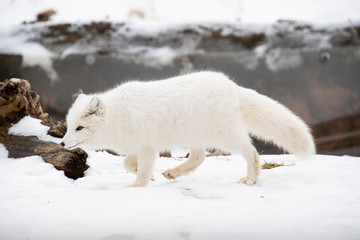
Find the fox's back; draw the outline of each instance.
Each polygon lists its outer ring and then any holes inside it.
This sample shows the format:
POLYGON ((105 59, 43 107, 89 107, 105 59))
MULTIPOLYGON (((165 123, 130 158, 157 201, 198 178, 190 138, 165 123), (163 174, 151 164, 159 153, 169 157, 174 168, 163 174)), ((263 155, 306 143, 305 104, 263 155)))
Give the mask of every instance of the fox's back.
POLYGON ((199 72, 163 80, 146 82, 128 82, 106 93, 102 96, 107 103, 110 113, 109 117, 115 119, 120 119, 127 127, 131 127, 138 137, 140 133, 144 139, 155 136, 168 142, 172 142, 172 138, 178 140, 182 137, 190 141, 193 135, 202 136, 209 139, 208 135, 214 133, 225 126, 229 120, 236 118, 240 114, 237 110, 239 102, 238 86, 221 73, 209 72, 199 72))
POLYGON ((147 112, 147 110, 160 111, 161 109, 168 110, 174 109, 188 111, 192 109, 196 110, 207 105, 220 105, 224 102, 238 96, 237 87, 228 77, 221 73, 213 72, 201 72, 197 73, 189 74, 162 80, 145 82, 134 81, 125 83, 110 91, 102 95, 105 98, 109 98, 109 101, 124 103, 130 108, 137 109, 147 112))

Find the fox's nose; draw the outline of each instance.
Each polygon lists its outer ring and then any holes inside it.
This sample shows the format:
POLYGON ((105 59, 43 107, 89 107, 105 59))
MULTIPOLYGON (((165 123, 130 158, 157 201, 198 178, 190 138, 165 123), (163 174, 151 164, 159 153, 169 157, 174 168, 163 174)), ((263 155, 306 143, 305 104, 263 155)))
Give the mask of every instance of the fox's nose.
POLYGON ((64 144, 66 143, 62 142, 59 144, 64 147, 66 145, 64 144))

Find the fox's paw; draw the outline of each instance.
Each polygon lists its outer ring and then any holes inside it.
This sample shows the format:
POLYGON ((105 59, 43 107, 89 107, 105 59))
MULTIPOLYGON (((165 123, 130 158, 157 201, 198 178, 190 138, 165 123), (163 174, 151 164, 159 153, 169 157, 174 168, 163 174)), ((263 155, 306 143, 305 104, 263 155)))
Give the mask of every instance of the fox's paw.
POLYGON ((129 185, 126 186, 132 188, 144 187, 145 186, 140 186, 133 184, 129 185))
POLYGON ((164 172, 163 173, 164 177, 168 178, 169 179, 175 179, 180 176, 175 170, 171 169, 168 170, 164 172))
POLYGON ((246 177, 247 178, 241 178, 238 183, 244 183, 248 185, 252 185, 256 183, 256 180, 251 179, 246 177))
POLYGON ((133 184, 126 186, 129 187, 137 188, 140 187, 144 187, 148 184, 144 183, 133 183, 133 184))

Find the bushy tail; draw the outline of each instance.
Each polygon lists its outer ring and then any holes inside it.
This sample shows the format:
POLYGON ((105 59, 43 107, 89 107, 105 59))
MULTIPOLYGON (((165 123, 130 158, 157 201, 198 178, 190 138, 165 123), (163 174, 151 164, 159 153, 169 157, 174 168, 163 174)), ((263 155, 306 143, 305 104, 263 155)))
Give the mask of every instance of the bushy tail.
POLYGON ((308 156, 316 152, 314 141, 309 128, 302 120, 287 108, 285 106, 270 98, 260 94, 252 90, 241 88, 241 97, 242 95, 241 106, 244 115, 243 117, 247 128, 251 135, 264 140, 269 141, 291 153, 303 157, 308 156))

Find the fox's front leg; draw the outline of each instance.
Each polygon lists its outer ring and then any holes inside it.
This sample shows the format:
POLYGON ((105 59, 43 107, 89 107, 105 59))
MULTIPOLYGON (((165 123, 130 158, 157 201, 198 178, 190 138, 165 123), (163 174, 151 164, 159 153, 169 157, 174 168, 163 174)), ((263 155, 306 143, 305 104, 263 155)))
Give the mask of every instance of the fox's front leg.
POLYGON ((149 181, 152 177, 153 170, 156 157, 156 152, 150 147, 143 147, 138 151, 137 158, 138 162, 137 167, 137 175, 136 179, 132 185, 129 186, 133 187, 143 187, 147 185, 149 181))
MULTIPOLYGON (((125 158, 123 164, 126 170, 131 173, 136 174, 137 174, 138 163, 138 159, 136 154, 127 154, 125 158)), ((153 175, 151 179, 153 181, 155 181, 155 179, 153 175)))
POLYGON ((125 169, 129 172, 134 173, 132 174, 137 174, 138 162, 137 156, 134 154, 127 154, 124 160, 123 164, 125 169))

